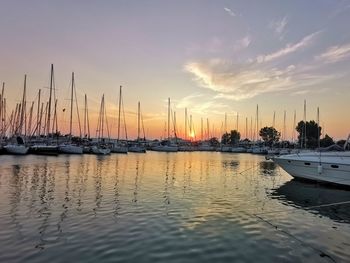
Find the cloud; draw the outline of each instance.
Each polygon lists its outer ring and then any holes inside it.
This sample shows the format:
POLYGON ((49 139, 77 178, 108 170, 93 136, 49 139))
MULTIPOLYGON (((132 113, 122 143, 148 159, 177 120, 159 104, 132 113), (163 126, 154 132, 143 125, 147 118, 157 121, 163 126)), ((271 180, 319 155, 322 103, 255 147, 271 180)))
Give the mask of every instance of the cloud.
POLYGON ((288 20, 287 15, 280 20, 276 21, 272 21, 269 25, 269 26, 274 32, 274 33, 280 37, 280 41, 281 40, 283 39, 283 35, 285 31, 286 25, 288 24, 288 20))
POLYGON ((333 46, 329 48, 323 53, 315 57, 316 60, 323 61, 326 63, 334 63, 343 60, 348 59, 350 56, 350 44, 344 44, 346 45, 338 46, 333 46))
POLYGON ((224 9, 230 16, 235 17, 236 15, 230 8, 224 7, 224 9))
POLYGON ((236 51, 236 52, 246 48, 250 45, 252 41, 250 36, 248 35, 247 35, 241 39, 238 40, 234 45, 233 50, 236 51))
POLYGON ((176 105, 176 109, 181 109, 188 108, 190 114, 191 113, 196 113, 202 115, 209 114, 216 114, 221 115, 223 111, 227 110, 228 106, 224 104, 219 103, 210 96, 210 99, 205 98, 205 95, 196 93, 197 94, 192 94, 182 98, 180 100, 176 101, 175 100, 176 105))
POLYGON ((287 55, 295 52, 310 45, 314 39, 321 31, 318 31, 306 36, 300 41, 296 43, 292 44, 291 43, 287 44, 284 48, 277 51, 276 52, 265 55, 260 55, 256 58, 258 63, 267 62, 274 60, 287 55))
POLYGON ((197 62, 190 62, 185 65, 185 70, 194 75, 194 79, 200 87, 209 89, 216 92, 215 98, 223 98, 233 100, 242 100, 252 98, 261 94, 267 93, 278 92, 295 89, 317 84, 331 78, 336 77, 331 75, 327 76, 312 74, 304 71, 302 66, 288 65, 290 66, 280 69, 275 67, 271 68, 262 67, 257 64, 250 64, 236 65, 226 60, 214 59, 209 61, 197 62))

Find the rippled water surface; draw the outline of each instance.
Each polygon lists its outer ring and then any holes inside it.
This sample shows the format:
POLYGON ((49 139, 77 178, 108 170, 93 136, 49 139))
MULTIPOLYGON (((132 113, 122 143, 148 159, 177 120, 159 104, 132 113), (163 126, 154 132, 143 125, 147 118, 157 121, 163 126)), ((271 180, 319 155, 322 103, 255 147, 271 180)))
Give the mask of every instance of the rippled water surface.
POLYGON ((260 156, 248 154, 196 153, 163 153, 149 152, 145 154, 112 155, 101 157, 92 155, 72 156, 0 156, 0 262, 207 262, 350 262, 350 204, 350 191, 297 182, 277 166, 260 156), (332 206, 319 206, 332 203, 340 203, 332 206))

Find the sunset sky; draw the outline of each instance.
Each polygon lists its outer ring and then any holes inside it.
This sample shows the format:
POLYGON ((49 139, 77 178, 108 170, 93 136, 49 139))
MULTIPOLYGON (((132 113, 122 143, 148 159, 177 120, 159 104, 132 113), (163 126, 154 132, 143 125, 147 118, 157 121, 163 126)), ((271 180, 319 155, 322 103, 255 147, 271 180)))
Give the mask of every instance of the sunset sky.
POLYGON ((296 109, 297 121, 303 119, 303 102, 307 100, 307 119, 316 119, 317 106, 320 108, 320 122, 328 134, 336 139, 345 138, 350 131, 350 29, 350 0, 237 1, 190 1, 90 1, 86 0, 32 1, 3 0, 0 7, 0 81, 6 83, 5 90, 9 110, 21 99, 24 75, 28 76, 28 101, 34 101, 39 88, 48 95, 50 64, 54 63, 56 85, 62 131, 67 131, 68 113, 61 110, 69 106, 71 71, 75 72, 79 106, 82 115, 84 93, 88 95, 92 135, 94 133, 101 95, 105 95, 112 134, 116 135, 116 123, 119 86, 122 84, 129 137, 135 137, 137 121, 137 102, 140 101, 147 138, 158 138, 164 135, 164 123, 167 119, 167 97, 171 98, 172 109, 176 111, 178 132, 182 134, 184 130, 184 107, 193 117, 198 138, 200 134, 200 120, 208 118, 218 136, 226 112, 228 117, 228 129, 236 128, 236 114, 239 113, 239 129, 245 137, 245 120, 255 120, 256 105, 259 105, 260 126, 271 126, 274 112, 276 110, 276 128, 282 132, 284 110, 287 117, 287 139, 292 137, 293 115, 296 109))

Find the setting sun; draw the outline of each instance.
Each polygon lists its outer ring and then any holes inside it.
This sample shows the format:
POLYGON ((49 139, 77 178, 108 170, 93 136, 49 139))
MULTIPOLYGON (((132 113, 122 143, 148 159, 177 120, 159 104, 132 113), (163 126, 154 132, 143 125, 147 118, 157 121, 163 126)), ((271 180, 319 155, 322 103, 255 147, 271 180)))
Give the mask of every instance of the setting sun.
POLYGON ((195 137, 195 132, 193 131, 189 133, 189 137, 192 139, 196 138, 195 137))

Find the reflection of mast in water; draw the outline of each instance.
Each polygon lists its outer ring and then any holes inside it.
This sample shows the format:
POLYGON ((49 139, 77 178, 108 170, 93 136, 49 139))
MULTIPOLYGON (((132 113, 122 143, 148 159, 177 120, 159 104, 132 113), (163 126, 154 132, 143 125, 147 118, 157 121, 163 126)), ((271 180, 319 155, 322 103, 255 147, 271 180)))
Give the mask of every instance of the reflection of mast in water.
POLYGON ((89 163, 88 161, 83 161, 82 163, 81 161, 76 174, 74 182, 74 187, 73 192, 74 196, 77 196, 76 205, 77 203, 77 210, 80 211, 82 210, 83 201, 82 200, 82 196, 84 192, 85 194, 86 188, 86 182, 87 182, 89 167, 88 169, 89 163), (78 192, 77 193, 77 194, 74 193, 78 192))
POLYGON ((168 189, 169 185, 169 156, 167 153, 166 158, 166 162, 165 177, 164 190, 163 195, 165 205, 170 204, 170 198, 168 189))
POLYGON ((119 214, 120 207, 119 192, 119 160, 120 159, 116 158, 115 167, 115 172, 114 181, 115 179, 114 188, 114 205, 115 203, 114 212, 114 217, 117 218, 119 214))
POLYGON ((192 161, 190 155, 189 158, 190 156, 189 161, 187 166, 187 158, 186 161, 184 163, 184 168, 183 185, 183 193, 185 196, 186 190, 191 188, 191 184, 192 166, 192 161))
POLYGON ((44 237, 47 229, 49 226, 49 221, 51 214, 51 205, 54 200, 55 178, 55 173, 56 173, 55 169, 51 170, 46 160, 44 165, 44 169, 42 179, 42 184, 40 188, 41 189, 40 196, 41 204, 42 208, 39 210, 40 216, 40 217, 44 217, 41 225, 39 228, 40 241, 39 242, 36 246, 36 248, 44 249, 46 242, 47 242, 44 237))
POLYGON ((97 215, 97 211, 100 207, 101 206, 102 196, 101 192, 102 188, 102 166, 104 159, 102 158, 96 158, 96 170, 94 178, 95 180, 95 201, 96 205, 94 209, 93 209, 95 217, 97 215))
POLYGON ((13 190, 13 192, 10 191, 10 194, 9 199, 11 207, 10 212, 11 222, 15 227, 16 233, 19 239, 20 239, 24 238, 21 231, 22 227, 20 223, 17 218, 19 212, 18 212, 21 199, 22 190, 23 182, 23 178, 21 169, 24 169, 19 165, 14 165, 13 168, 13 175, 10 180, 10 185, 13 190))
POLYGON ((69 195, 70 189, 69 184, 70 186, 70 162, 67 160, 65 163, 66 172, 65 173, 66 177, 65 184, 65 188, 64 201, 62 205, 63 209, 62 213, 60 215, 60 220, 57 225, 57 230, 58 228, 59 233, 63 233, 63 230, 61 225, 67 216, 68 210, 68 205, 70 200, 69 195))
POLYGON ((137 155, 136 164, 136 174, 134 184, 134 190, 133 195, 134 195, 132 200, 135 204, 138 200, 137 199, 138 189, 138 185, 139 169, 139 159, 137 155))

